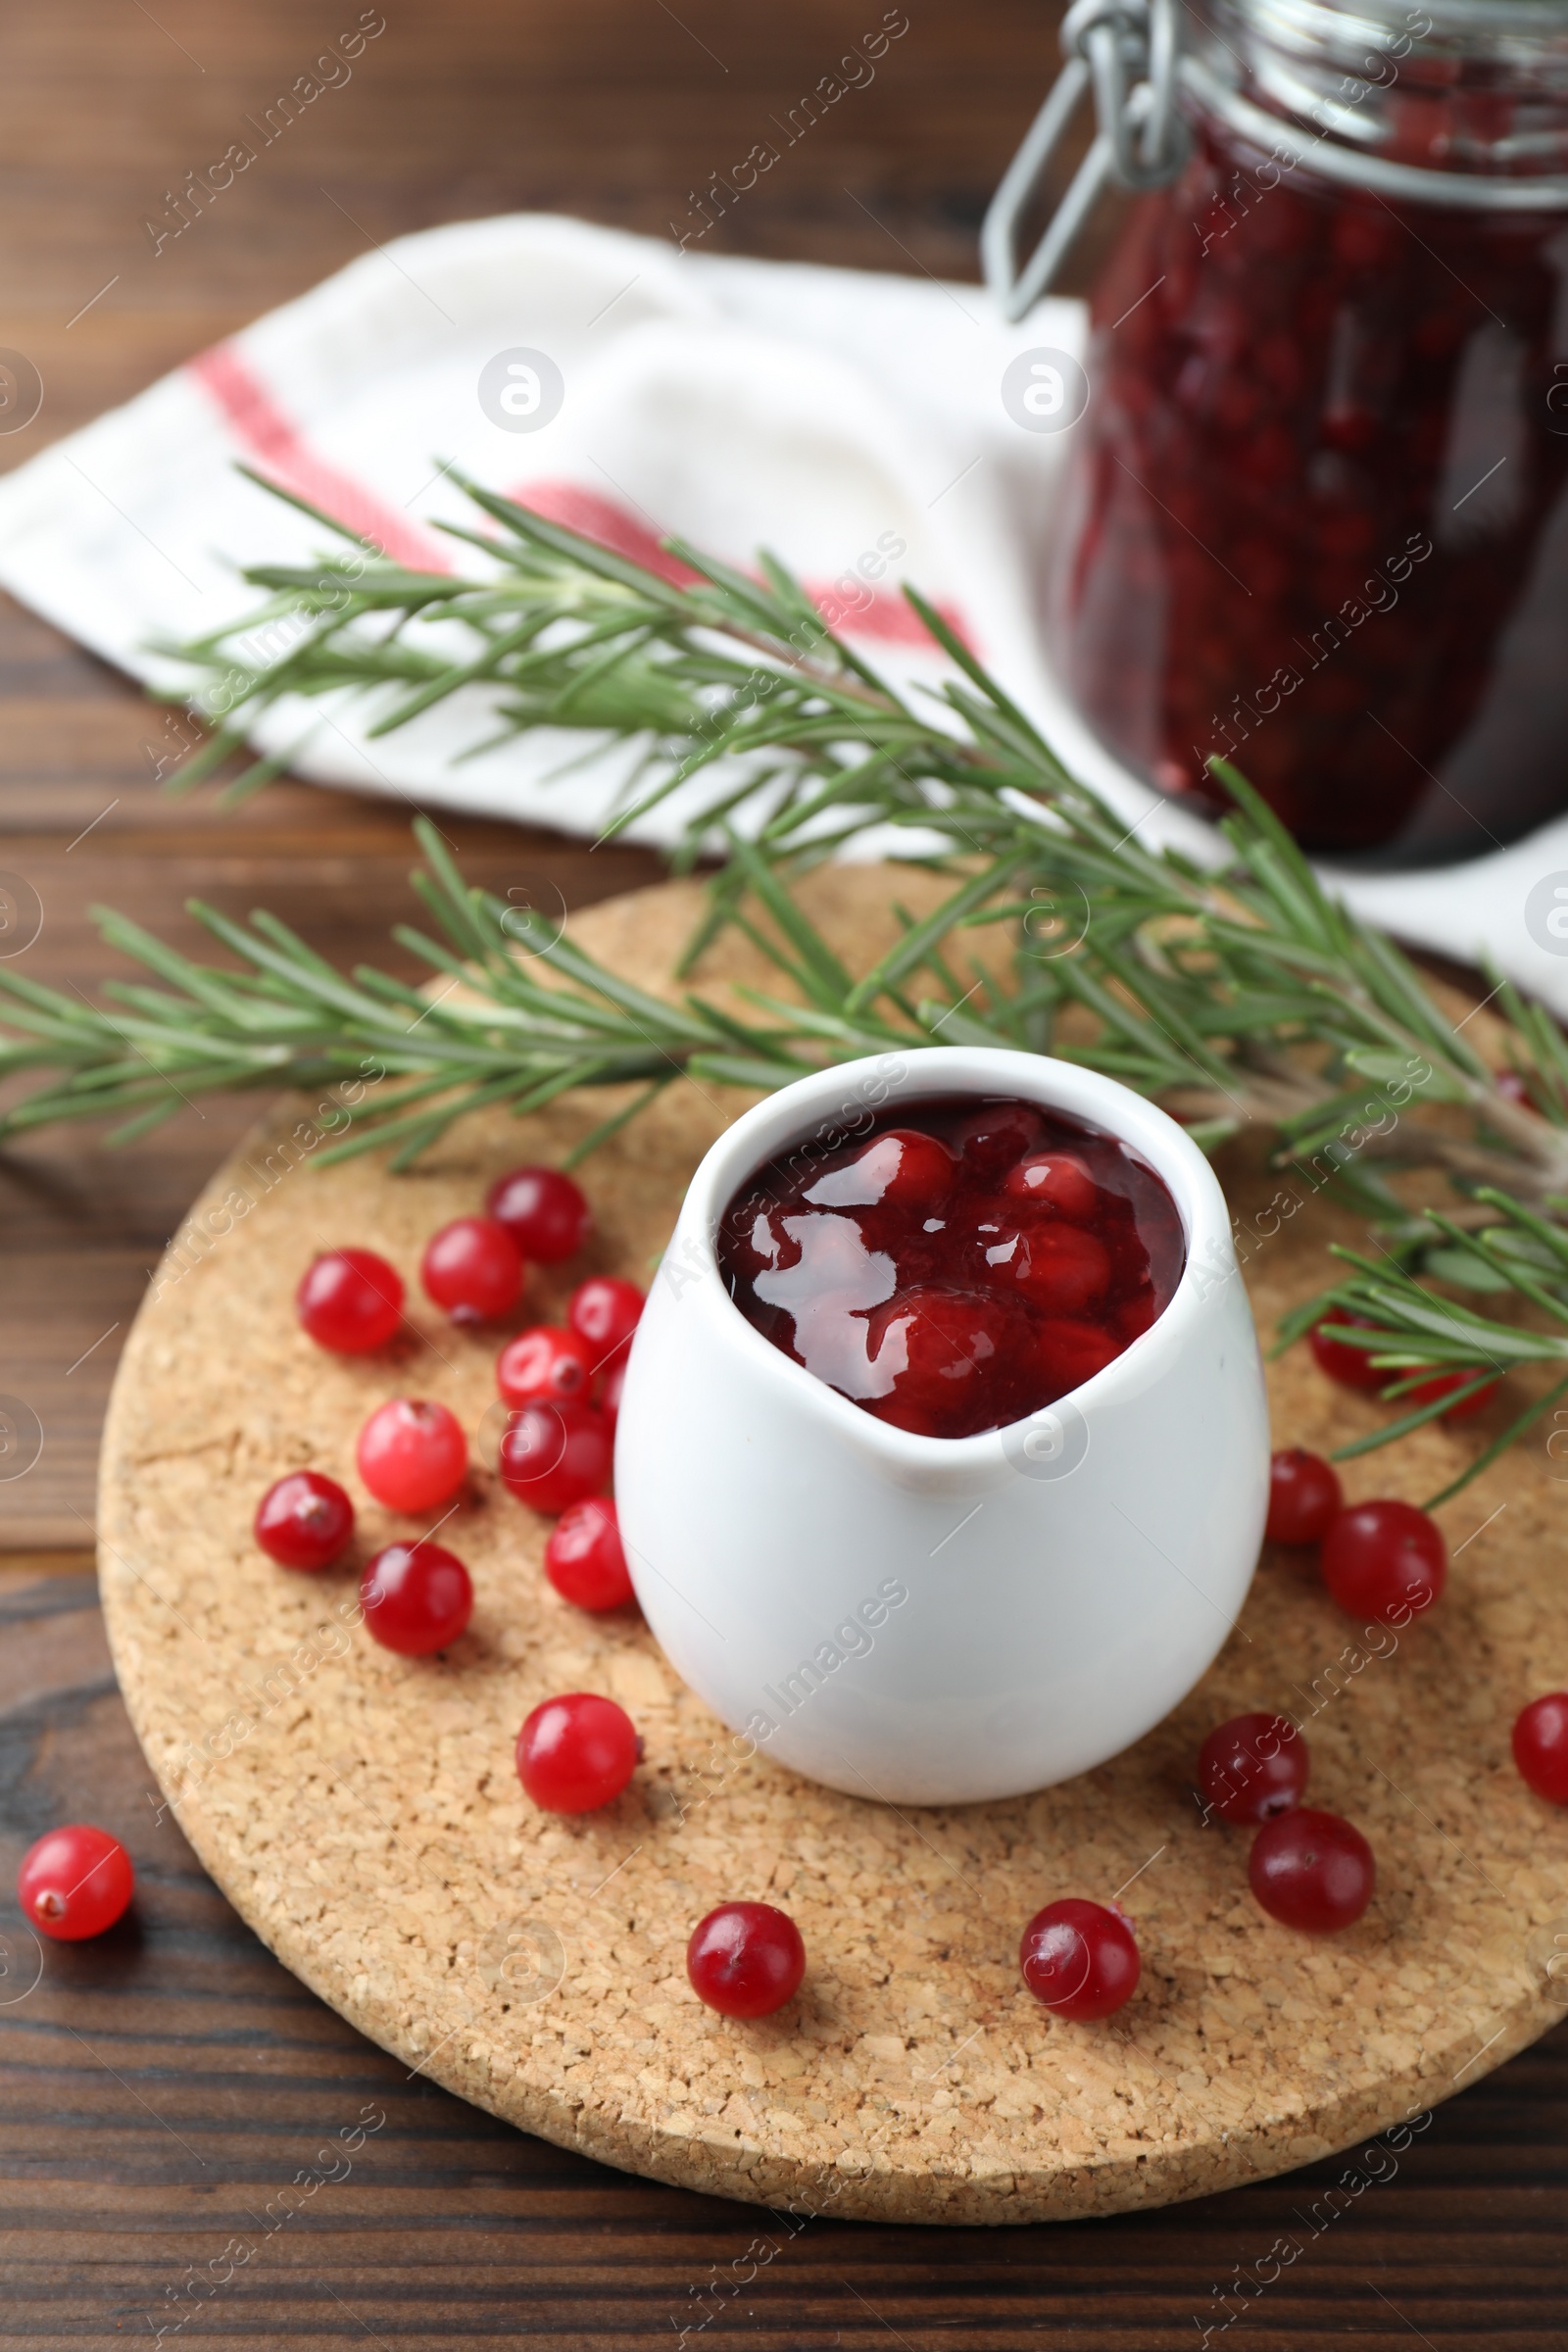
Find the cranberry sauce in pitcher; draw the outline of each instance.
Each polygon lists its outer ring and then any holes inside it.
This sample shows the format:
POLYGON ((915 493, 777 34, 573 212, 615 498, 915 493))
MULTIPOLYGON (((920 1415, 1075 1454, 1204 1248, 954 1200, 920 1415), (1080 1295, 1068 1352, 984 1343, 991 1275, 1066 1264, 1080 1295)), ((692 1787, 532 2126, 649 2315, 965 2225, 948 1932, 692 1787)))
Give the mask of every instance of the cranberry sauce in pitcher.
POLYGON ((717 1240, 720 1270, 737 1307, 772 1345, 871 1414, 919 1435, 957 1439, 1015 1422, 1075 1389, 1119 1355, 1170 1302, 1186 1260, 1182 1224, 1168 1190, 1151 1168, 1118 1140, 1026 1102, 959 1096, 903 1105, 856 1143, 825 1154, 807 1143, 760 1168, 728 1205, 717 1240))

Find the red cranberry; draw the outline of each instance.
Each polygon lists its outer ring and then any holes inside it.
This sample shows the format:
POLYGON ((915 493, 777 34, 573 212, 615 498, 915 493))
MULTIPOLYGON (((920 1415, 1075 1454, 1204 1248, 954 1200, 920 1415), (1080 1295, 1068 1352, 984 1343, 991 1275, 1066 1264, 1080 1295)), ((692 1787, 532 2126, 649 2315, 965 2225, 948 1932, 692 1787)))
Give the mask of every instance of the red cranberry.
POLYGON ((578 1692, 549 1699, 534 1708, 523 1722, 516 1745, 516 1768, 527 1794, 543 1809, 568 1814, 594 1810, 613 1800, 629 1783, 641 1754, 641 1743, 631 1720, 615 1702, 596 1694, 578 1692))
POLYGON ((357 1466, 370 1494, 389 1508, 416 1515, 451 1499, 463 1484, 467 1468, 467 1447, 462 1428, 448 1408, 438 1402, 398 1398, 381 1405, 365 1424, 357 1444, 357 1466))
MULTIPOLYGON (((1431 1403, 1446 1396, 1452 1395, 1467 1386, 1475 1376, 1474 1372, 1462 1369, 1434 1376, 1410 1390, 1397 1401, 1406 1408, 1431 1403)), ((1499 1385, 1500 1375, 1439 1416, 1446 1421, 1455 1421, 1467 1418, 1485 1408, 1499 1385)))
POLYGON ((103 1934, 123 1915, 134 1893, 134 1870, 125 1848, 108 1833, 94 1826, 75 1824, 49 1831, 27 1849, 18 1874, 17 1892, 24 1913, 37 1931, 57 1940, 77 1940, 103 1934))
POLYGON ((1111 1278, 1110 1258, 1103 1245, 1095 1235, 1073 1224, 1054 1222, 987 1239, 982 1228, 983 1255, 989 1279, 1004 1288, 1015 1288, 1046 1317, 1080 1315, 1103 1295, 1111 1278))
POLYGON ((1117 1351, 1150 1329, 1156 1318, 1157 1308, 1152 1286, 1147 1286, 1143 1291, 1123 1301, 1114 1311, 1113 1321, 1118 1338, 1117 1351))
POLYGON ((337 1353, 362 1353, 380 1348, 395 1335, 403 1318, 404 1285, 395 1268, 373 1251, 347 1247, 318 1255, 301 1280, 295 1297, 299 1321, 312 1340, 337 1353))
POLYGON ((701 1920, 687 1943, 687 1974, 694 1989, 704 2003, 721 2015, 750 2021, 774 2014, 797 1995, 806 1969, 806 1950, 799 1929, 787 1913, 765 1903, 743 1901, 720 1905, 701 1920))
POLYGON ((596 1612, 621 1607, 636 1598, 625 1561, 614 1502, 605 1496, 588 1496, 566 1508, 547 1543, 544 1559, 547 1576, 559 1594, 575 1605, 596 1612))
POLYGON ((1044 1120, 1033 1106, 1018 1101, 1001 1101, 986 1104, 962 1117, 954 1140, 956 1148, 971 1171, 988 1178, 996 1177, 1038 1147, 1043 1132, 1044 1120))
POLYGON ((333 1564, 345 1550, 354 1534, 355 1516, 351 1498, 337 1483, 310 1469, 286 1474, 267 1490, 255 1513, 254 1532, 258 1545, 279 1564, 294 1570, 318 1570, 333 1564))
POLYGON ((497 1360, 497 1382, 502 1400, 515 1408, 534 1401, 588 1400, 595 1365, 594 1350, 578 1332, 554 1326, 538 1326, 520 1334, 503 1348, 497 1360))
POLYGON ((1139 1981, 1141 1963, 1137 1944, 1128 1922, 1119 1911, 1089 1900, 1069 1897, 1045 1906, 1027 1925, 1020 1945, 1020 1966, 1025 1985, 1054 2015, 1076 2022, 1094 2022, 1115 2013, 1131 1998, 1139 1981))
POLYGON ((602 1367, 628 1344, 643 1311, 646 1297, 634 1284, 618 1278, 601 1276, 589 1278, 574 1291, 567 1306, 567 1324, 594 1348, 596 1365, 602 1367))
POLYGON ((626 1374, 626 1361, 622 1356, 612 1363, 605 1375, 600 1389, 598 1403, 609 1434, 613 1443, 626 1374))
POLYGON ((1319 1543, 1333 1518, 1343 1509, 1343 1492, 1337 1472, 1327 1460, 1298 1446, 1273 1452, 1271 1463, 1270 1490, 1265 1534, 1270 1541, 1291 1546, 1319 1543))
POLYGON ((361 1578, 360 1594, 369 1632, 379 1643, 403 1655, 421 1656, 443 1649, 460 1637, 470 1620, 473 1598, 471 1581, 465 1563, 442 1545, 423 1541, 392 1544, 371 1557, 361 1578))
POLYGON ((1533 1791, 1553 1804, 1568 1805, 1568 1692, 1554 1692, 1536 1699, 1521 1711, 1512 1729, 1512 1750, 1519 1772, 1533 1791))
POLYGON ((1396 1499, 1367 1501, 1339 1513, 1323 1536, 1320 1559, 1324 1579, 1334 1598, 1348 1611, 1390 1625, 1402 1625, 1441 1597, 1446 1579, 1447 1552, 1441 1530, 1424 1511, 1396 1499))
POLYGON ((421 1261, 420 1278, 427 1296, 459 1325, 472 1325, 494 1320, 508 1313, 515 1304, 523 1286, 523 1261, 512 1233, 495 1218, 470 1216, 456 1219, 439 1230, 428 1243, 421 1261))
POLYGON ((1198 1772, 1200 1789, 1210 1807, 1232 1824, 1257 1824, 1298 1805, 1308 1780, 1309 1758, 1305 1741, 1289 1718, 1255 1711, 1226 1721, 1207 1736, 1200 1754, 1198 1772))
MULTIPOLYGON (((1324 1326, 1317 1326, 1308 1335, 1309 1347, 1320 1368, 1339 1385, 1362 1391, 1378 1391, 1397 1374, 1373 1366, 1369 1351, 1329 1336, 1324 1326)), ((1336 1309, 1325 1321, 1336 1328, 1376 1328, 1371 1319, 1336 1309)))
POLYGON ((1079 1155, 1064 1151, 1031 1154, 1010 1169, 1003 1190, 1015 1199, 1025 1200, 1071 1220, 1088 1220, 1096 1214, 1100 1191, 1079 1155))
POLYGON ((485 1200, 490 1216, 507 1228, 525 1261, 553 1264, 570 1257, 583 1246, 592 1231, 592 1214, 581 1189, 566 1175, 546 1167, 521 1167, 509 1173, 492 1186, 485 1200))
POLYGON ((866 1350, 879 1375, 890 1376, 883 1394, 868 1400, 866 1409, 907 1431, 935 1437, 958 1437, 998 1425, 995 1387, 1007 1377, 1026 1336, 1018 1310, 1005 1300, 981 1294, 933 1288, 905 1292, 871 1312, 866 1323, 866 1350))
MULTIPOLYGON (((1037 1356, 1052 1398, 1058 1397, 1081 1386, 1119 1355, 1126 1342, 1096 1324, 1064 1318, 1050 1320, 1045 1327, 1037 1356)), ((1136 1331, 1127 1337, 1141 1336, 1136 1331)))
POLYGON ((602 1416, 592 1406, 580 1403, 535 1402, 512 1414, 499 1450, 499 1471, 504 1484, 516 1498, 538 1512, 552 1516, 597 1492, 605 1483, 612 1467, 612 1444, 602 1416))
POLYGON ((854 1156, 807 1186, 803 1198, 813 1206, 833 1208, 883 1206, 907 1212, 935 1212, 951 1194, 958 1171, 954 1156, 938 1139, 913 1130, 891 1129, 863 1146, 854 1156))
POLYGON ((1349 1822, 1330 1813, 1298 1806, 1263 1824, 1252 1843, 1249 1864, 1250 1885, 1259 1905, 1282 1924, 1312 1934, 1331 1934, 1353 1923, 1366 1909, 1375 1887, 1375 1860, 1368 1842, 1349 1822))

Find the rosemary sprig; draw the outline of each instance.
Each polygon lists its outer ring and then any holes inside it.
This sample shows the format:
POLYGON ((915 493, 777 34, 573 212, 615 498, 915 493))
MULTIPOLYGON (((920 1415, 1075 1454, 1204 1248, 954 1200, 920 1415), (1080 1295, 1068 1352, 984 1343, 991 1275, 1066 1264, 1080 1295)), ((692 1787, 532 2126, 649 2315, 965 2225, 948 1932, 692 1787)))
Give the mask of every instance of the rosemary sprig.
MULTIPOLYGON (((826 815, 845 794, 873 790, 884 764, 928 757, 935 735, 824 622, 782 567, 765 559, 766 580, 760 584, 672 541, 670 551, 698 575, 682 587, 451 473, 499 530, 494 536, 446 524, 452 538, 480 553, 476 576, 416 572, 355 553, 305 566, 256 565, 243 576, 270 594, 245 620, 170 651, 202 674, 195 705, 217 724, 211 739, 170 781, 176 791, 200 781, 241 747, 260 716, 288 698, 368 694, 376 708, 370 735, 386 734, 438 704, 466 692, 475 711, 475 737, 465 758, 538 725, 624 738, 643 753, 614 827, 618 831, 715 761, 731 762, 692 832, 691 857, 736 799, 778 785, 780 817, 800 820, 805 790, 826 815)), ((276 759, 256 760, 226 788, 226 799, 243 798, 278 772, 276 759)), ((351 538, 331 517, 279 490, 331 532, 351 538)))
MULTIPOLYGON (((949 1039, 977 1034, 1085 1058, 1178 1107, 1208 1144, 1259 1122, 1306 1159, 1332 1146, 1373 1090, 1430 1062, 1420 1100, 1465 1107, 1474 1124, 1462 1137, 1400 1120, 1356 1144, 1354 1160, 1438 1163, 1472 1181, 1506 1179, 1534 1197, 1567 1188, 1568 1055, 1554 1024, 1510 998, 1511 1051, 1535 1108, 1511 1100, 1393 944, 1326 897, 1291 839, 1235 770, 1221 770, 1240 807, 1226 826, 1232 863, 1210 875, 1172 853, 1150 853, 1099 798, 1067 773, 1029 722, 921 597, 908 600, 959 675, 919 709, 828 628, 782 566, 763 558, 764 580, 752 580, 672 541, 693 581, 678 585, 472 484, 465 485, 497 533, 451 532, 485 558, 475 576, 417 574, 354 554, 307 567, 257 566, 244 576, 272 593, 246 620, 181 650, 229 710, 218 733, 173 781, 188 786, 237 744, 243 725, 286 697, 359 693, 378 705, 377 734, 465 690, 476 689, 476 745, 547 725, 627 740, 643 755, 612 832, 699 776, 710 783, 673 858, 687 868, 708 849, 730 857, 693 954, 756 901, 764 872, 778 884, 766 910, 778 922, 791 878, 875 824, 895 827, 912 859, 967 880, 978 870, 998 877, 900 951, 897 965, 859 984, 861 1000, 919 969, 944 993, 963 929, 1006 922, 1015 938, 1012 991, 959 1010, 978 969, 941 1004, 949 1039), (743 801, 762 814, 753 851, 737 857, 729 823, 743 801), (237 657, 286 623, 298 640, 259 666, 237 657), (1085 934, 1066 955, 1053 930, 1081 909, 1085 934), (1073 1006, 1095 1034, 1086 1045, 1061 1018, 1073 1006), (1325 1050, 1314 1068, 1299 1048, 1325 1050)), ((246 791, 276 766, 263 760, 230 789, 246 791)))
POLYGON ((1428 1264, 1476 1286, 1475 1273, 1490 1274, 1492 1289, 1510 1292, 1542 1312, 1550 1328, 1544 1331, 1497 1321, 1425 1288, 1391 1254, 1379 1260, 1333 1244, 1333 1253, 1355 1269, 1351 1277, 1282 1317, 1277 1336, 1282 1348, 1312 1328, 1368 1355, 1371 1364, 1390 1375, 1381 1395, 1391 1403, 1428 1387, 1436 1374, 1461 1383, 1426 1399, 1383 1428, 1338 1449, 1335 1459, 1349 1459, 1400 1438, 1488 1388, 1504 1374, 1530 1364, 1563 1368, 1560 1379, 1531 1402, 1459 1477, 1430 1501, 1446 1501, 1540 1420, 1568 1390, 1568 1232, 1500 1190, 1481 1186, 1474 1197, 1477 1209, 1496 1212, 1484 1226, 1466 1228, 1437 1209, 1426 1219, 1446 1247, 1446 1257, 1429 1257, 1428 1264))
MULTIPOLYGON (((65 1119, 130 1113, 114 1140, 126 1141, 164 1122, 196 1094, 252 1087, 322 1089, 370 1077, 391 1090, 356 1113, 351 1134, 319 1154, 322 1161, 393 1145, 395 1167, 405 1167, 467 1110, 502 1102, 520 1115, 576 1087, 642 1085, 638 1107, 682 1073, 718 1085, 774 1088, 817 1064, 811 1028, 798 1016, 750 1023, 691 996, 674 1006, 626 981, 564 939, 542 918, 464 883, 434 826, 416 824, 428 868, 413 878, 442 937, 401 926, 394 936, 448 985, 435 999, 368 966, 341 976, 272 914, 258 911, 245 926, 195 901, 190 909, 240 963, 238 972, 199 965, 118 913, 96 910, 104 941, 134 958, 165 985, 105 983, 110 1011, 9 971, 0 980, 11 1040, 0 1047, 0 1075, 41 1067, 60 1074, 0 1117, 0 1138, 65 1119), (549 968, 549 982, 533 975, 535 959, 549 968)), ((877 1051, 886 1031, 870 1016, 845 1042, 846 1053, 877 1051)))
MULTIPOLYGON (((263 712, 293 698, 369 697, 381 734, 449 697, 467 697, 478 746, 547 725, 630 747, 629 777, 612 831, 697 780, 696 807, 672 862, 722 859, 683 971, 731 924, 764 951, 786 993, 751 992, 747 1017, 693 993, 675 1004, 631 987, 533 917, 465 884, 432 827, 418 828, 429 869, 416 881, 441 935, 396 934, 449 989, 435 1001, 372 969, 342 977, 270 914, 242 925, 194 909, 240 968, 200 967, 117 914, 101 915, 106 941, 139 960, 162 986, 107 984, 111 1012, 0 970, 0 1075, 36 1067, 54 1078, 0 1117, 0 1138, 55 1119, 115 1112, 135 1135, 212 1088, 332 1084, 371 1064, 390 1084, 324 1158, 386 1144, 404 1166, 468 1108, 503 1102, 521 1113, 581 1085, 637 1087, 584 1150, 683 1071, 707 1082, 766 1089, 812 1067, 888 1046, 968 1042, 1057 1054, 1103 1070, 1170 1107, 1209 1149, 1250 1125, 1271 1130, 1277 1162, 1359 1201, 1387 1250, 1292 1321, 1291 1333, 1332 1309, 1373 1319, 1344 1328, 1390 1374, 1393 1398, 1446 1365, 1491 1379, 1497 1365, 1568 1357, 1568 1341, 1479 1316, 1427 1284, 1496 1290, 1568 1327, 1568 1046, 1551 1018, 1500 985, 1494 1002, 1515 1085, 1498 1077, 1394 943, 1327 896, 1288 834, 1238 773, 1220 768, 1236 803, 1217 870, 1144 846, 1103 802, 1065 771, 1031 724, 921 597, 905 593, 953 671, 942 689, 906 696, 826 626, 784 567, 765 558, 756 580, 671 542, 690 579, 668 580, 468 483, 491 531, 452 531, 471 555, 466 573, 421 574, 354 553, 245 573, 267 601, 243 621, 182 649, 217 732, 175 782, 188 788, 231 753, 263 712), (950 889, 865 975, 852 975, 807 915, 794 886, 806 871, 874 825, 950 889), (1390 1180, 1417 1168, 1447 1180, 1449 1212, 1414 1210, 1390 1180)), ((228 794, 256 789, 282 763, 253 761, 228 794)), ((1452 1397, 1403 1413, 1382 1437, 1418 1426, 1452 1397)))

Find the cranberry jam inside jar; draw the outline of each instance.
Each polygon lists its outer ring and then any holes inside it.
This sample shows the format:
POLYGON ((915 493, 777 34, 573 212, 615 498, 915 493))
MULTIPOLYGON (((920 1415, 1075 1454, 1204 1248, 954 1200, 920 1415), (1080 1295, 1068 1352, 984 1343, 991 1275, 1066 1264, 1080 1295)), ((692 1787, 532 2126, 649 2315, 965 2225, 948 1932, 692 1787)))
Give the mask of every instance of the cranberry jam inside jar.
POLYGON ((727 1207, 716 1242, 720 1271, 735 1304, 759 1332, 804 1368, 871 1414, 916 1435, 958 1440, 1018 1421, 1082 1385, 1146 1332, 1170 1301, 1185 1266, 1185 1238, 1174 1200, 1156 1174, 1119 1140, 1031 1102, 962 1095, 902 1104, 854 1142, 827 1152, 807 1141, 757 1171, 727 1207))
POLYGON ((1205 762, 1232 760, 1311 852, 1408 866, 1484 855, 1568 807, 1568 6, 1557 0, 1206 0, 1201 14, 1184 10, 1184 37, 1207 78, 1186 89, 1192 150, 1174 184, 1136 202, 1092 300, 1089 409, 1075 432, 1070 478, 1047 559, 1048 632, 1060 682, 1102 742, 1148 781, 1213 814, 1229 805, 1205 762))

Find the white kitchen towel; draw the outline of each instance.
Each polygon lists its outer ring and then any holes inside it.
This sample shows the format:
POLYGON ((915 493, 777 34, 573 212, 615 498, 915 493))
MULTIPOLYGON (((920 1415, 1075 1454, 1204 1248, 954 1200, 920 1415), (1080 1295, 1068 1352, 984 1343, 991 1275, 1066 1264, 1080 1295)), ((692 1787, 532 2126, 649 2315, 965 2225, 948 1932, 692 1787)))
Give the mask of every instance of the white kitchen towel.
MULTIPOLYGON (((662 534, 679 535, 744 567, 763 546, 792 565, 827 616, 906 684, 939 675, 896 588, 906 577, 940 605, 1072 764, 1155 841, 1213 855, 1209 829, 1130 778, 1089 736, 1054 685, 1040 650, 1035 584, 1067 435, 1022 429, 1003 398, 1003 374, 1023 352, 1082 350, 1083 307, 1053 300, 1009 327, 978 287, 703 254, 552 216, 515 216, 422 231, 370 254, 0 480, 0 584, 132 676, 167 685, 188 674, 154 647, 211 631, 256 606, 240 565, 310 561, 328 542, 321 528, 243 476, 246 464, 415 566, 453 569, 463 552, 435 526, 474 517, 442 469, 457 469, 652 563, 662 534)), ((546 730, 454 762, 491 730, 484 693, 473 688, 391 736, 367 740, 375 706, 347 698, 278 706, 253 739, 313 779, 599 835, 631 770, 629 751, 546 730)), ((1409 940, 1466 959, 1483 956, 1568 1014, 1568 817, 1512 848, 1457 867, 1401 876, 1328 875, 1353 905, 1409 940)), ((669 841, 690 805, 678 794, 635 827, 634 839, 669 841)), ((154 763, 178 761, 180 721, 154 726, 154 763)))

